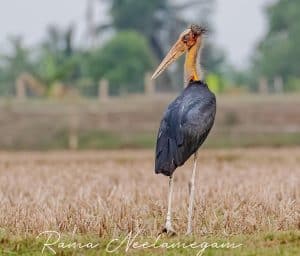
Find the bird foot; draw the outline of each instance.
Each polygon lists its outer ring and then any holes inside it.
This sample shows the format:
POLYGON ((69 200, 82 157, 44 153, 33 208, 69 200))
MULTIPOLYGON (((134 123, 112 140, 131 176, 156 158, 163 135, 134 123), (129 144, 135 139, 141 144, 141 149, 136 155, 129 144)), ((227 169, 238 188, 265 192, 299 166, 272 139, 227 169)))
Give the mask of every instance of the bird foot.
POLYGON ((175 230, 171 227, 164 227, 160 233, 161 234, 165 233, 168 235, 166 236, 173 237, 171 236, 176 236, 176 234, 175 230))

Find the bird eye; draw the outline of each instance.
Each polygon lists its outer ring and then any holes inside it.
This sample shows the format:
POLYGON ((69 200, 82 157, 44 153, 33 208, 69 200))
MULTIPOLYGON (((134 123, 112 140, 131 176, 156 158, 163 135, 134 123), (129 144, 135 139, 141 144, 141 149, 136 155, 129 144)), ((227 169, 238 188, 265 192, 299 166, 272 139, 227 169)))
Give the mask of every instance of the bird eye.
POLYGON ((184 43, 187 43, 189 39, 189 35, 185 35, 182 40, 184 43))

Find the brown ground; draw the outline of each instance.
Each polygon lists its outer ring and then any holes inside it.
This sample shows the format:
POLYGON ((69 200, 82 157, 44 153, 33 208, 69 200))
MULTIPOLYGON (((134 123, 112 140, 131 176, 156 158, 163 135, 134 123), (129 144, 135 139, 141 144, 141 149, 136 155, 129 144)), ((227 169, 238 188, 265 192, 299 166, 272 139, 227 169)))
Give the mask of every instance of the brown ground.
MULTIPOLYGON (((156 235, 162 228, 166 211, 168 184, 168 178, 153 173, 153 151, 100 151, 93 152, 5 153, 0 153, 0 227, 10 233, 23 235, 34 234, 47 230, 66 232, 76 229, 78 233, 96 233, 102 236, 122 234, 141 226, 147 235, 156 235)), ((196 204, 194 224, 196 234, 229 234, 252 233, 256 231, 267 231, 300 229, 300 148, 287 149, 202 150, 199 155, 196 185, 196 204)), ((185 233, 187 218, 188 182, 191 173, 192 161, 176 171, 174 202, 174 226, 179 233, 185 233)))

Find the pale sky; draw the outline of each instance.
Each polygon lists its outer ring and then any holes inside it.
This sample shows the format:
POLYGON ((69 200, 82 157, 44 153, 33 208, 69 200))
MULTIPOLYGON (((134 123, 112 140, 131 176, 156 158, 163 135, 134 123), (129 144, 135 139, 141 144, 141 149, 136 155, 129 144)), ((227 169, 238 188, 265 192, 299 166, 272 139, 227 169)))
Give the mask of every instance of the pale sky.
POLYGON ((264 7, 268 4, 274 2, 274 0, 217 0, 217 3, 215 17, 215 29, 216 43, 224 49, 231 63, 238 67, 245 67, 250 59, 252 51, 259 40, 262 38, 266 31, 267 27, 267 22, 264 13, 264 7))
MULTIPOLYGON (((85 14, 86 0, 80 0, 75 2, 74 0, 27 0, 23 1, 17 0, 0 0, 2 2, 0 10, 0 48, 6 47, 6 40, 9 35, 22 35, 25 42, 29 46, 37 43, 43 38, 47 25, 54 24, 65 27, 70 23, 79 24, 84 24, 85 18, 85 14)), ((274 0, 217 0, 217 7, 214 19, 215 23, 216 43, 226 51, 229 61, 237 67, 245 67, 248 63, 251 52, 257 41, 262 37, 266 30, 266 22, 264 17, 262 8, 268 3, 274 0)), ((81 40, 84 40, 84 35, 81 35, 81 40)))

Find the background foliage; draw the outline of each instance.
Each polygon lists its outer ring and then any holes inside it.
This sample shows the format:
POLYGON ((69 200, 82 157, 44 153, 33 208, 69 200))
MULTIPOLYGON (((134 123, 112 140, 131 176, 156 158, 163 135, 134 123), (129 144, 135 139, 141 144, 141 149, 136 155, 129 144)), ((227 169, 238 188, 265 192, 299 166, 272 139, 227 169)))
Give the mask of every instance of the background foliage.
MULTIPOLYGON (((59 28, 55 26, 49 26, 42 41, 36 46, 29 48, 23 44, 22 38, 14 35, 8 39, 9 49, 0 53, 0 95, 13 95, 15 91, 15 82, 22 73, 30 73, 40 85, 46 87, 46 95, 50 95, 57 85, 68 89, 77 90, 81 95, 92 96, 97 95, 98 81, 104 77, 110 81, 110 93, 116 95, 123 93, 142 92, 145 73, 152 70, 163 57, 177 37, 179 32, 193 22, 206 25, 209 29, 209 35, 203 50, 202 63, 207 80, 211 81, 215 91, 220 92, 236 89, 240 91, 253 90, 258 90, 260 78, 266 78, 271 88, 275 78, 280 78, 283 82, 284 91, 294 91, 300 89, 300 52, 299 48, 300 40, 300 2, 296 0, 280 0, 268 6, 265 11, 269 26, 268 31, 253 53, 252 65, 248 68, 243 70, 235 69, 227 62, 225 53, 213 43, 213 28, 211 19, 215 5, 215 1, 194 1, 190 0, 180 3, 164 0, 145 1, 133 0, 113 0, 107 2, 110 17, 108 22, 96 24, 94 34, 98 44, 81 46, 75 43, 75 27, 59 28)), ((182 81, 182 65, 176 65, 162 76, 160 84, 164 84, 165 90, 181 89, 182 85, 177 81, 182 81)))
POLYGON ((300 18, 299 20, 300 12, 300 2, 296 0, 280 0, 266 9, 266 13, 269 24, 269 29, 265 37, 259 44, 255 56, 253 63, 254 63, 253 70, 256 75, 263 75, 270 80, 276 76, 282 77, 285 83, 285 89, 290 90, 299 89, 300 87, 299 81, 300 75, 300 18))
POLYGON ((153 58, 147 42, 145 38, 136 32, 132 31, 123 31, 118 33, 102 47, 94 49, 87 56, 84 66, 84 74, 87 76, 92 78, 95 83, 102 78, 108 79, 110 83, 110 92, 113 94, 119 94, 123 92, 142 92, 143 90, 144 74, 148 71, 150 71, 153 66, 153 58))

